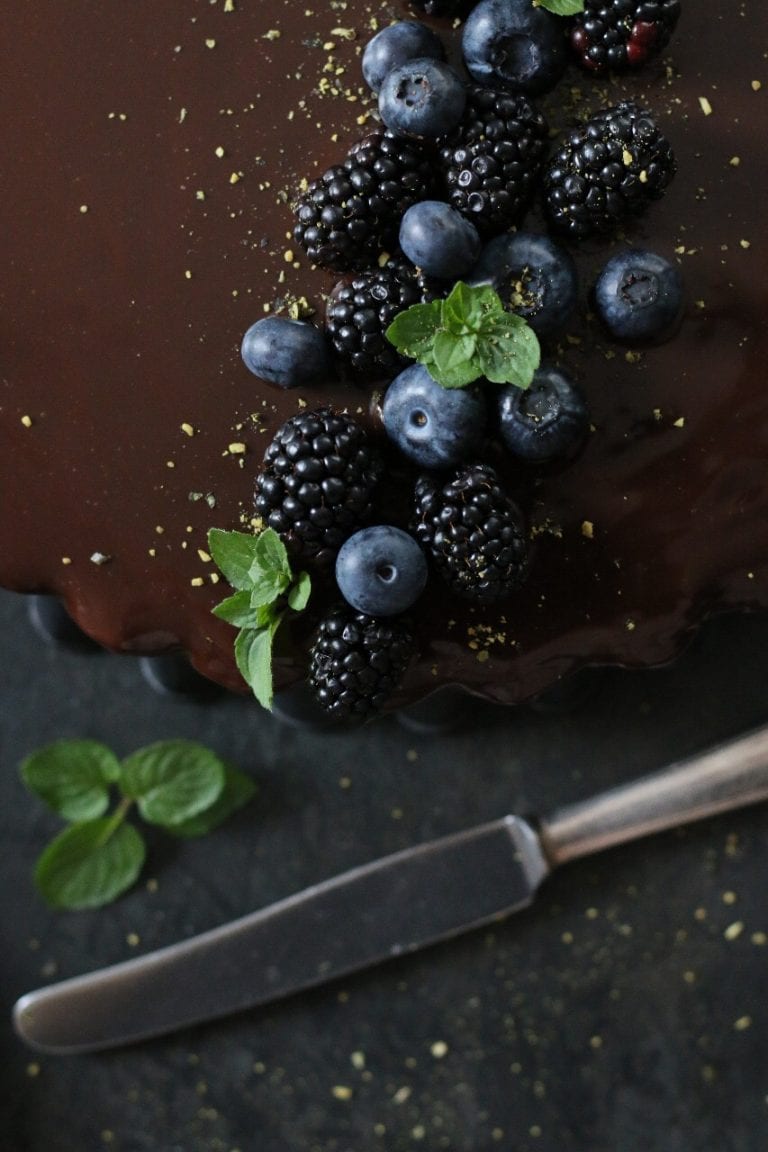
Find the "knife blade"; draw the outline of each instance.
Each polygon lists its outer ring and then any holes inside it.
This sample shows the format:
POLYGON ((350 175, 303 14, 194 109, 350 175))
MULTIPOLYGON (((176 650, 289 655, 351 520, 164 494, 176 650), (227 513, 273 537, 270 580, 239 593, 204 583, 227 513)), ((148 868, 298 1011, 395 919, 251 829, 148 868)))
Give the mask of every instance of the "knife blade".
POLYGON ((767 726, 714 749, 584 801, 563 807, 538 820, 509 816, 392 854, 355 868, 213 930, 140 957, 28 993, 14 1005, 13 1022, 19 1036, 36 1050, 57 1054, 90 1052, 132 1043, 258 1006, 504 918, 529 904, 551 869, 568 861, 667 828, 768 799, 768 730, 767 726))

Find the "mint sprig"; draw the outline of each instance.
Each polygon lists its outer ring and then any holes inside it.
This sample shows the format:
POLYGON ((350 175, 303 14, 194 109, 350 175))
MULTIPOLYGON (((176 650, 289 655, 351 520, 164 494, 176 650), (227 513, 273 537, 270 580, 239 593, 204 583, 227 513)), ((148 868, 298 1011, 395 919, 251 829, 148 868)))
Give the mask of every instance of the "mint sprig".
POLYGON ((533 7, 541 7, 555 15, 560 16, 572 16, 584 12, 585 8, 584 0, 533 0, 533 7))
POLYGON ((311 592, 311 579, 306 571, 293 575, 286 549, 278 533, 269 527, 257 535, 213 528, 208 535, 208 545, 211 556, 235 592, 213 608, 214 614, 239 629, 234 646, 237 667, 259 702, 265 709, 271 709, 273 697, 272 656, 275 634, 289 612, 299 613, 305 609, 311 592))
POLYGON ((540 363, 540 348, 537 336, 522 317, 506 311, 498 293, 489 285, 471 286, 459 281, 445 299, 414 305, 397 316, 386 331, 387 338, 402 355, 422 363, 437 382, 449 389, 464 387, 483 377, 493 383, 510 383, 522 389, 528 388, 540 363))
POLYGON ((256 788, 250 778, 220 760, 211 750, 193 741, 175 740, 158 742, 142 748, 120 761, 107 746, 91 740, 60 740, 36 751, 21 764, 21 776, 29 790, 70 824, 45 847, 36 864, 34 877, 37 888, 48 904, 55 908, 78 909, 99 907, 117 898, 137 880, 145 861, 146 851, 143 836, 127 818, 134 807, 144 820, 180 837, 200 836, 214 829, 252 796, 256 788))

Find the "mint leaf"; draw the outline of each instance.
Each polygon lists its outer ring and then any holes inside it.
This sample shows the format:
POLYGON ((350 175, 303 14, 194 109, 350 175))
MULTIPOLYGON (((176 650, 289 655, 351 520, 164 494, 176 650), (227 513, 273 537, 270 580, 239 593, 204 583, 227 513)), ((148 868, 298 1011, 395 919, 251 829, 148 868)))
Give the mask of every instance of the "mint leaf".
POLYGON ((505 312, 491 320, 478 343, 478 358, 484 376, 493 383, 511 383, 523 389, 528 387, 540 362, 540 348, 537 336, 522 318, 513 314, 505 312))
POLYGON ((290 587, 290 576, 285 576, 274 571, 263 571, 254 567, 251 577, 252 581, 249 596, 249 601, 252 608, 263 608, 271 605, 290 587))
POLYGON ((267 710, 271 710, 273 697, 272 652, 274 636, 283 616, 279 616, 266 627, 259 629, 244 629, 239 632, 235 641, 235 656, 238 669, 260 704, 267 710))
POLYGON ((265 528, 256 539, 256 547, 251 572, 251 577, 258 572, 273 573, 276 578, 284 578, 287 584, 290 580, 292 575, 286 548, 278 533, 273 528, 265 528))
POLYGON ((291 609, 296 612, 301 612, 306 608, 311 592, 311 579, 308 573, 304 571, 299 574, 291 588, 288 594, 287 600, 291 609))
POLYGON ((272 669, 272 653, 274 636, 288 609, 299 613, 306 608, 311 592, 311 580, 308 573, 302 572, 294 578, 285 544, 275 530, 267 527, 257 537, 248 537, 241 533, 211 529, 208 538, 212 556, 237 592, 213 608, 213 613, 239 629, 234 645, 235 657, 238 669, 263 707, 271 709, 273 696, 272 669))
POLYGON ((236 627, 251 627, 260 626, 260 610, 251 606, 251 595, 248 591, 242 590, 220 602, 212 610, 213 614, 236 627))
POLYGON ((63 831, 44 850, 37 863, 34 875, 36 886, 48 904, 56 908, 78 909, 97 907, 113 900, 133 884, 138 877, 144 862, 145 848, 141 835, 131 824, 117 823, 111 817, 72 825, 63 831))
POLYGON ((226 531, 214 528, 208 532, 208 549, 214 561, 232 587, 238 590, 248 589, 250 585, 249 573, 257 553, 257 536, 237 531, 226 531))
POLYGON ((434 345, 434 364, 438 374, 438 381, 446 388, 461 388, 477 379, 481 373, 475 358, 477 339, 474 335, 454 336, 444 330, 436 334, 434 345))
POLYGON ((121 766, 121 787, 126 796, 136 800, 140 814, 148 822, 170 828, 208 808, 217 800, 224 786, 224 766, 217 756, 203 745, 188 740, 170 740, 156 743, 140 749, 125 759, 121 766))
POLYGON ((462 282, 457 282, 443 303, 441 319, 441 326, 445 331, 458 336, 471 332, 476 332, 482 323, 483 315, 483 310, 474 290, 462 282))
POLYGON ((401 352, 421 362, 433 378, 445 388, 462 388, 483 376, 496 383, 509 382, 527 388, 539 363, 540 352, 537 337, 522 318, 506 312, 501 298, 491 284, 468 285, 460 281, 455 284, 439 310, 433 305, 415 305, 396 317, 386 334, 401 352))
POLYGON ((480 332, 487 321, 487 317, 503 311, 503 304, 496 290, 491 285, 468 285, 459 281, 454 286, 443 304, 442 325, 446 330, 457 335, 480 332))
POLYGON ((435 332, 442 324, 443 301, 438 300, 428 303, 422 303, 414 305, 398 315, 387 328, 385 335, 402 355, 423 363, 424 357, 430 354, 435 332))
POLYGON ((585 8, 584 0, 533 0, 533 7, 541 7, 558 16, 572 16, 584 12, 585 8))
POLYGON ((225 780, 223 789, 216 801, 207 809, 195 816, 168 829, 175 835, 186 838, 197 837, 203 835, 217 827, 232 814, 244 806, 253 796, 256 791, 256 785, 250 777, 230 766, 224 764, 225 780))
POLYGON ((82 821, 95 819, 105 812, 109 803, 109 785, 117 780, 120 770, 119 761, 107 746, 92 740, 60 740, 38 750, 25 759, 19 770, 27 787, 51 809, 68 821, 82 821))

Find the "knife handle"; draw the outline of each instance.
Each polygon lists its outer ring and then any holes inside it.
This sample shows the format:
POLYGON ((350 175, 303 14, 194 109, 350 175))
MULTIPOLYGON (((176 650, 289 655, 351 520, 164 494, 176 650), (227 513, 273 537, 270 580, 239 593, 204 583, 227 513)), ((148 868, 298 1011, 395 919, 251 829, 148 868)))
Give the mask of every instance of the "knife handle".
POLYGON ((552 867, 650 834, 768 799, 768 730, 766 726, 649 775, 576 803, 558 808, 540 820, 538 828, 544 853, 552 867))

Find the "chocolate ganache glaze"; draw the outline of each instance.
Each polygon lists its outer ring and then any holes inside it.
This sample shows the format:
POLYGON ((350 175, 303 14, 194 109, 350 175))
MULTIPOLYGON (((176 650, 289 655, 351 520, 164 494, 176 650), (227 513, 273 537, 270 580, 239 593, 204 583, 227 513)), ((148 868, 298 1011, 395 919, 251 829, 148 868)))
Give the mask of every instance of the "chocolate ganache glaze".
MULTIPOLYGON (((324 404, 347 409, 380 436, 375 389, 343 383, 283 392, 253 379, 240 362, 239 340, 254 319, 304 298, 319 311, 336 278, 292 249, 290 199, 302 180, 314 178, 375 124, 375 110, 361 78, 359 52, 376 27, 411 14, 405 6, 353 0, 167 0, 68 0, 67 4, 5 5, 0 19, 6 50, 2 91, 5 160, 0 177, 4 243, 0 287, 0 580, 9 589, 58 594, 82 629, 108 648, 149 654, 179 645, 203 674, 238 692, 246 690, 233 661, 233 629, 210 613, 226 591, 205 551, 209 527, 240 528, 252 514, 253 479, 272 434, 291 413, 324 404)), ((597 79, 574 69, 543 104, 556 129, 627 95, 650 108, 675 149, 679 173, 664 197, 619 237, 574 248, 583 286, 579 314, 553 353, 580 381, 591 407, 592 431, 579 458, 554 470, 502 464, 506 482, 528 514, 534 549, 528 584, 499 608, 473 608, 431 585, 413 613, 421 650, 392 705, 403 704, 449 682, 508 704, 537 693, 574 668, 593 663, 645 666, 668 660, 704 615, 725 607, 768 606, 768 235, 763 204, 768 181, 768 11, 762 0, 689 0, 664 60, 623 80, 597 79), (588 287, 607 256, 627 243, 649 247, 680 263, 687 288, 686 313, 678 336, 659 347, 631 351, 606 339, 588 311, 588 287)), ((295 649, 276 661, 277 687, 304 677, 312 611, 293 633, 295 649)), ((392 459, 380 505, 388 520, 412 477, 392 459)), ((432 21, 448 43, 457 37, 450 21, 432 21)))

